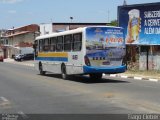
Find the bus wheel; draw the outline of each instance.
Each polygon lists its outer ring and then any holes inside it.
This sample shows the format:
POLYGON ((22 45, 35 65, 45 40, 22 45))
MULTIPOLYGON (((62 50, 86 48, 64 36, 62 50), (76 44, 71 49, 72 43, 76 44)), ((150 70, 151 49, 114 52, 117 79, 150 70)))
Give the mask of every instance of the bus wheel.
POLYGON ((90 75, 90 79, 97 80, 103 79, 102 78, 102 73, 96 73, 98 74, 94 73, 96 74, 88 74, 90 75))
POLYGON ((40 62, 39 67, 40 75, 46 75, 44 74, 47 72, 43 71, 43 67, 41 63, 40 62))
POLYGON ((61 67, 61 72, 62 78, 66 80, 67 78, 66 67, 63 63, 61 67))

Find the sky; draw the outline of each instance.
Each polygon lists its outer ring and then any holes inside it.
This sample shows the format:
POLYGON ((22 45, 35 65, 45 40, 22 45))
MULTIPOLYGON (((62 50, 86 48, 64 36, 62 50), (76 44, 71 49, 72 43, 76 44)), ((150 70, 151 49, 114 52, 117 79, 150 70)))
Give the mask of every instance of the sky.
MULTIPOLYGON (((49 23, 56 22, 71 22, 71 21, 70 17, 74 17, 72 22, 90 22, 99 23, 101 22, 106 23, 117 19, 117 6, 119 6, 123 5, 123 0, 0 0, 0 29, 7 29, 19 27, 26 25, 33 24, 49 23)), ((125 0, 127 1, 127 5, 148 3, 159 2, 160 2, 160 0, 125 0)))

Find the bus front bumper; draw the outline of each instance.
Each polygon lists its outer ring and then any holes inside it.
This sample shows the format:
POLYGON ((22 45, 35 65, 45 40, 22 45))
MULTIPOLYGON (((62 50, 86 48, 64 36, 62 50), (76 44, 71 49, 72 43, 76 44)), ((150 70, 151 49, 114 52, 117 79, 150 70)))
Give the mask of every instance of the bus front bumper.
POLYGON ((121 66, 107 67, 101 67, 87 66, 83 66, 83 70, 85 74, 96 73, 102 73, 111 74, 122 73, 126 71, 126 66, 121 66))

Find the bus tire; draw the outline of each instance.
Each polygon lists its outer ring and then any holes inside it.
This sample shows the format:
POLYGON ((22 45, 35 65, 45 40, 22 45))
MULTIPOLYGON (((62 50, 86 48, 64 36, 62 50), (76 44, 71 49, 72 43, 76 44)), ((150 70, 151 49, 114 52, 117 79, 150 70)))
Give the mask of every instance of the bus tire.
POLYGON ((68 77, 66 70, 66 68, 65 64, 62 64, 61 69, 61 74, 63 79, 66 80, 68 77))
POLYGON ((90 79, 94 80, 98 80, 102 79, 102 73, 97 73, 93 74, 94 73, 90 74, 88 75, 90 75, 90 79))
POLYGON ((40 75, 46 75, 44 74, 47 72, 43 71, 43 67, 41 63, 39 63, 39 67, 40 75))

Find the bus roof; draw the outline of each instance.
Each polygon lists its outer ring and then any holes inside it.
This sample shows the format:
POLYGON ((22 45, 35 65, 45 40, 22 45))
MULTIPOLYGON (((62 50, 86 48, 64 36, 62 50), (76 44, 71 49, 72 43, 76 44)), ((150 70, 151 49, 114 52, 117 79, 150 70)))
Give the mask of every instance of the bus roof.
POLYGON ((76 29, 70 30, 65 31, 61 32, 48 34, 36 37, 36 40, 42 39, 49 38, 56 36, 58 36, 70 34, 72 33, 72 34, 84 31, 86 28, 93 28, 91 27, 96 28, 94 27, 100 28, 104 27, 109 28, 117 28, 122 29, 122 27, 108 26, 89 26, 87 27, 81 27, 76 29))

